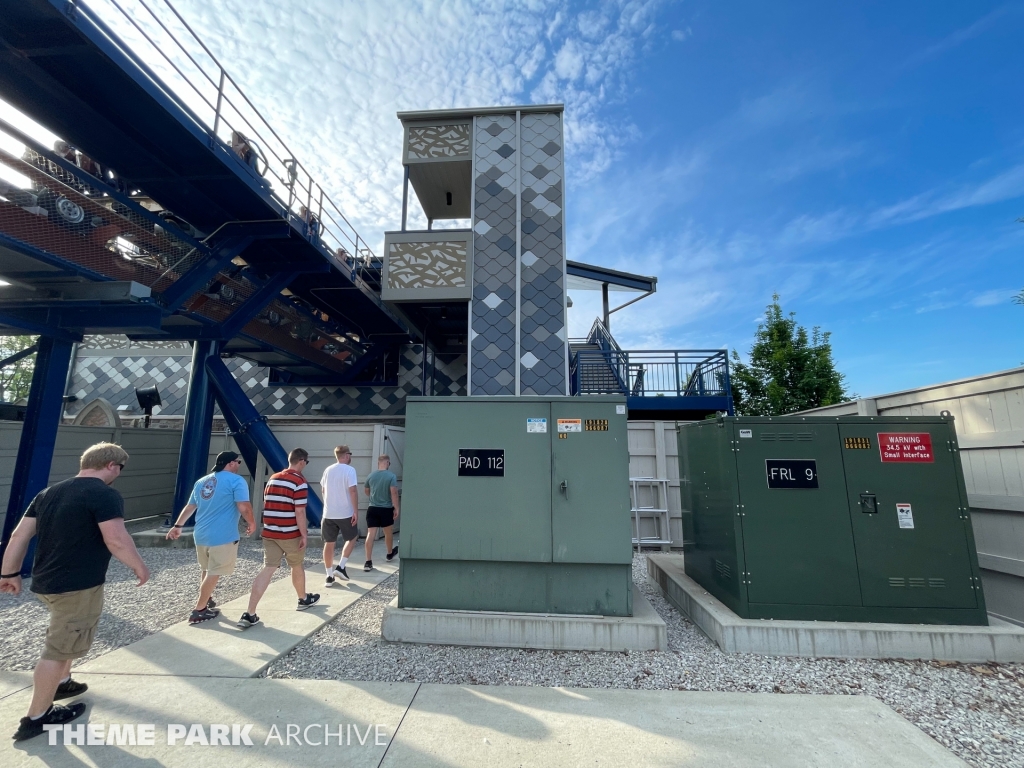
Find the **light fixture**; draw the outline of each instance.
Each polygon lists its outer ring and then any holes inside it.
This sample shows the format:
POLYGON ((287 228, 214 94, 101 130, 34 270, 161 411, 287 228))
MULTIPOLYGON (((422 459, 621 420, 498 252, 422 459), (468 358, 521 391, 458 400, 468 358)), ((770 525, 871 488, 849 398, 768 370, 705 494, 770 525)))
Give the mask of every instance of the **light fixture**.
POLYGON ((149 428, 152 414, 154 408, 163 404, 156 384, 149 387, 136 388, 135 391, 139 406, 144 409, 145 415, 145 428, 149 428))

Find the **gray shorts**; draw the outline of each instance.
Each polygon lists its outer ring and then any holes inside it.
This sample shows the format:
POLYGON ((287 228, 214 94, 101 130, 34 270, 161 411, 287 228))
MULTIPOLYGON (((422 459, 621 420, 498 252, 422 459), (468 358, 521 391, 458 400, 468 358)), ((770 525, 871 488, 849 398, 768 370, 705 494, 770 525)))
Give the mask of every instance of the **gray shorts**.
POLYGON ((328 518, 324 517, 321 522, 321 532, 324 543, 335 543, 340 535, 347 542, 358 537, 358 527, 352 523, 352 517, 337 519, 328 518))

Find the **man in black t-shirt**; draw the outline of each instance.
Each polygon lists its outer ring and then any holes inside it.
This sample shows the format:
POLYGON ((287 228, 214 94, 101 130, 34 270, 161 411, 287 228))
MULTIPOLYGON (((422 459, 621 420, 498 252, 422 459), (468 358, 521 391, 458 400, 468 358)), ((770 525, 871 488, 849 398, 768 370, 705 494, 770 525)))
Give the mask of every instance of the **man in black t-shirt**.
POLYGON ((71 661, 86 655, 93 641, 103 606, 103 586, 112 554, 135 573, 139 587, 149 579, 148 570, 124 525, 122 496, 110 486, 119 476, 129 456, 120 446, 102 442, 87 449, 81 457, 79 475, 45 489, 34 498, 10 540, 0 571, 0 592, 16 595, 22 590, 20 572, 31 538, 38 536, 30 588, 51 612, 43 653, 35 669, 33 696, 27 716, 23 718, 13 738, 20 741, 44 733, 44 725, 66 723, 80 716, 86 708, 82 702, 67 706, 52 703, 57 699, 71 698, 84 692, 88 686, 70 679, 71 661))

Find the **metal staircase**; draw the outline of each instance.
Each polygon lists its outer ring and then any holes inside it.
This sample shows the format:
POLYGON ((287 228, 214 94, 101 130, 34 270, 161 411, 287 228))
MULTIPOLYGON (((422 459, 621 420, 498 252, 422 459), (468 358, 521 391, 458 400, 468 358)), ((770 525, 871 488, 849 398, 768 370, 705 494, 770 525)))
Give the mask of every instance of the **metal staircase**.
POLYGON ((725 350, 622 350, 603 323, 598 317, 586 339, 570 339, 570 386, 572 395, 618 394, 626 396, 632 417, 684 420, 700 419, 709 414, 721 411, 732 414, 733 408, 730 388, 727 356, 725 350))

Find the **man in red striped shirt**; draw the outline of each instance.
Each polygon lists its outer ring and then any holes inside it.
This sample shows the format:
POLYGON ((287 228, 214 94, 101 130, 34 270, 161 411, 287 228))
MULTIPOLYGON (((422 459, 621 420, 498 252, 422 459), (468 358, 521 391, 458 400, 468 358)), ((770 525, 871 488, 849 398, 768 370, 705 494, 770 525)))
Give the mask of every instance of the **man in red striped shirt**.
POLYGON ((262 537, 264 546, 264 567, 254 580, 247 610, 236 624, 245 630, 261 621, 256 613, 257 605, 269 586, 274 573, 280 566, 283 557, 291 570, 292 583, 298 596, 297 610, 305 610, 319 601, 320 595, 306 592, 304 558, 307 542, 306 508, 308 489, 302 471, 308 463, 308 452, 298 447, 290 452, 288 468, 271 476, 264 493, 264 504, 262 537))

